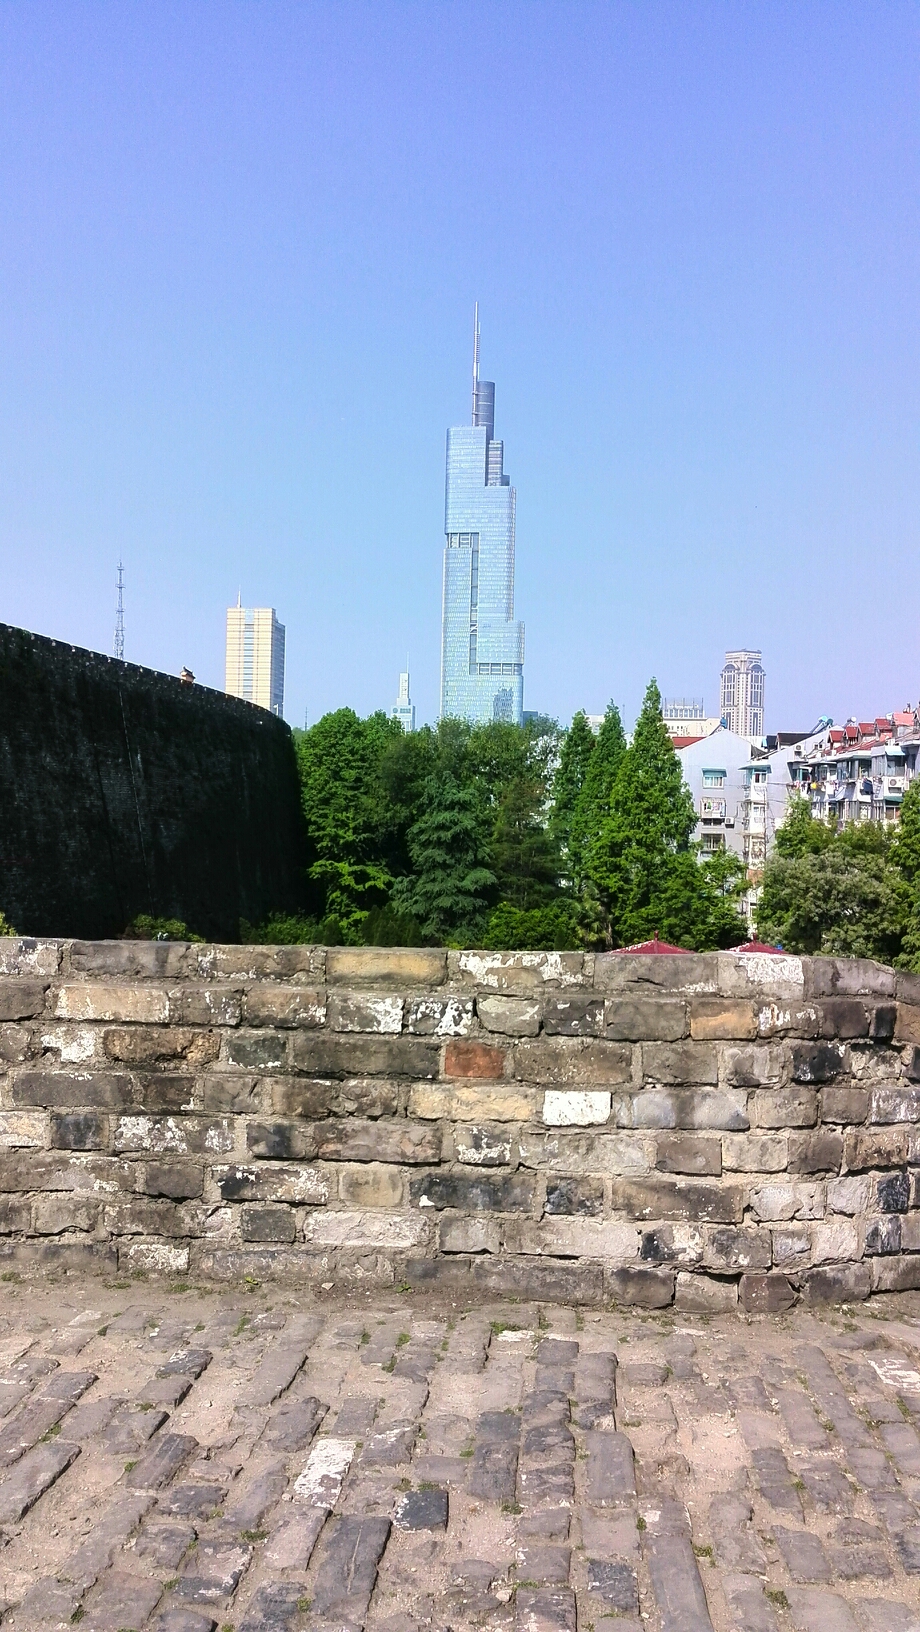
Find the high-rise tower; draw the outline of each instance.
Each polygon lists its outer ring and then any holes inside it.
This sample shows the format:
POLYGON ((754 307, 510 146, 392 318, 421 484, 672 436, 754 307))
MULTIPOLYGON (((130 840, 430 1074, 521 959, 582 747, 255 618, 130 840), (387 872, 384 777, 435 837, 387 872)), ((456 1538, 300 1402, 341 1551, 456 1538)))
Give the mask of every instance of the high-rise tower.
POLYGON ((227 610, 225 692, 255 703, 281 718, 283 714, 285 643, 285 627, 279 623, 273 608, 244 608, 239 604, 227 610))
POLYGON ((514 620, 515 492, 503 472, 503 442, 494 438, 494 383, 479 379, 479 326, 477 302, 474 319, 472 424, 447 431, 441 670, 441 716, 459 716, 478 723, 498 719, 523 722, 524 624, 514 620))
POLYGON ((753 738, 762 737, 764 728, 764 672, 761 661, 761 651, 736 650, 727 652, 724 666, 721 672, 720 709, 722 718, 730 729, 738 735, 753 738))

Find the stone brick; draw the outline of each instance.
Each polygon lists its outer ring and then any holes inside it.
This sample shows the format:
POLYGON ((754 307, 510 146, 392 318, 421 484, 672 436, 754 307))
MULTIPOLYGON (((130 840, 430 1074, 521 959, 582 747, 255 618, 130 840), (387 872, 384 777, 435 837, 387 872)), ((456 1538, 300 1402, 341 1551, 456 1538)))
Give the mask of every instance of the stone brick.
POLYGON ((717 1137, 709 1137, 690 1134, 661 1134, 657 1141, 657 1168, 663 1172, 702 1175, 720 1175, 722 1170, 721 1143, 717 1137))
POLYGON ((228 1064, 252 1071, 288 1069, 288 1039, 273 1032, 238 1032, 225 1037, 224 1056, 228 1064))
POLYGON ((648 1308, 661 1308, 669 1306, 674 1300, 675 1280, 674 1271, 661 1268, 637 1267, 627 1267, 606 1270, 604 1280, 606 1294, 609 1300, 622 1304, 648 1308))
POLYGON ((64 1195, 36 1195, 32 1205, 32 1230, 38 1234, 58 1234, 72 1230, 90 1232, 95 1229, 99 1214, 99 1203, 84 1196, 64 1195))
POLYGON ((454 1128, 453 1140, 456 1159, 466 1165, 493 1167, 509 1165, 511 1158, 511 1135, 506 1125, 498 1124, 493 1125, 471 1124, 454 1128))
POLYGON ((537 1222, 525 1222, 520 1226, 517 1237, 519 1251, 526 1255, 603 1259, 606 1263, 631 1262, 638 1256, 639 1232, 634 1224, 573 1217, 549 1217, 537 1222))
POLYGON ((790 1134, 788 1142, 789 1154, 789 1172, 797 1174, 838 1173, 843 1159, 844 1139, 842 1133, 824 1128, 819 1128, 813 1132, 790 1134))
POLYGON ((260 1208, 246 1207, 241 1208, 240 1228, 243 1241, 289 1243, 294 1241, 296 1231, 294 1214, 290 1207, 265 1206, 260 1208))
POLYGON ((201 1109, 201 1095, 196 1074, 164 1070, 156 1072, 138 1072, 135 1083, 134 1102, 136 1109, 150 1113, 171 1113, 180 1115, 201 1109))
POLYGON ((270 1161, 289 1160, 311 1160, 317 1156, 317 1141, 313 1125, 309 1123, 262 1119, 249 1121, 246 1126, 246 1141, 248 1154, 257 1159, 270 1161))
POLYGON ((750 1089, 778 1085, 783 1079, 785 1072, 784 1054, 781 1048, 762 1044, 749 1046, 724 1046, 720 1049, 721 1077, 727 1086, 750 1089))
POLYGON ((886 1213, 903 1213, 907 1211, 910 1200, 910 1177, 905 1171, 886 1174, 875 1179, 875 1199, 879 1210, 886 1213))
POLYGON ((575 1090, 549 1090, 543 1094, 542 1121, 549 1126, 586 1126, 606 1123, 610 1117, 612 1097, 610 1092, 601 1090, 579 1092, 575 1090))
POLYGON ((868 1208, 869 1186, 870 1181, 865 1177, 855 1177, 847 1176, 829 1180, 827 1187, 827 1205, 829 1211, 854 1216, 864 1213, 868 1208))
POLYGON ((899 1213, 893 1213, 866 1220, 865 1229, 865 1253, 870 1256, 890 1255, 901 1252, 901 1219, 899 1213))
POLYGON ((901 1223, 901 1242, 903 1251, 912 1253, 920 1252, 920 1213, 913 1211, 906 1214, 899 1215, 901 1223))
MULTIPOLYGON (((56 940, 40 940, 22 937, 1 937, 0 942, 0 976, 53 976, 60 966, 63 942, 56 940)), ((74 942, 74 948, 82 944, 74 942)))
POLYGON ((532 1211, 536 1183, 530 1174, 462 1173, 439 1171, 409 1178, 410 1200, 419 1207, 440 1210, 447 1208, 464 1211, 503 1212, 532 1211))
POLYGON ((503 1254, 496 1256, 485 1256, 470 1260, 470 1283, 475 1295, 568 1303, 585 1306, 598 1306, 604 1298, 604 1270, 601 1265, 587 1262, 532 1258, 514 1259, 503 1254))
POLYGON ((821 1020, 819 1036, 828 1039, 856 1039, 866 1037, 869 1031, 870 1009, 867 1004, 854 998, 830 998, 821 1002, 819 1006, 821 1020))
POLYGON ((28 1191, 60 1191, 83 1192, 102 1195, 135 1190, 138 1170, 135 1164, 108 1157, 46 1151, 36 1152, 29 1156, 27 1164, 16 1152, 0 1154, 0 1194, 28 1191))
POLYGON ((906 1165, 908 1153, 908 1133, 905 1127, 868 1127, 864 1129, 849 1129, 845 1137, 845 1158, 847 1167, 853 1171, 906 1165))
POLYGON ((332 1035, 320 1033, 295 1033, 293 1040, 294 1063, 299 1071, 315 1076, 333 1078, 359 1078, 371 1076, 402 1077, 430 1080, 439 1075, 440 1044, 423 1038, 332 1035))
POLYGON ((752 1039, 757 1036, 757 1007, 753 1002, 712 997, 695 997, 690 1000, 689 1011, 690 1038, 699 1040, 752 1039))
POLYGON ((869 1096, 867 1090, 844 1085, 825 1085, 821 1092, 821 1120, 826 1123, 847 1124, 859 1124, 865 1122, 869 1106, 869 1096))
POLYGON ((640 1234, 639 1257, 646 1264, 679 1264, 686 1267, 701 1263, 703 1255, 704 1233, 702 1228, 696 1225, 676 1224, 665 1224, 650 1230, 642 1230, 640 1234))
POLYGON ((305 1215, 304 1234, 306 1244, 320 1247, 403 1251, 428 1245, 431 1229, 427 1219, 415 1212, 365 1211, 338 1211, 320 1210, 305 1215))
POLYGON ((754 1217, 764 1222, 776 1222, 794 1219, 813 1219, 822 1217, 824 1212, 825 1188, 821 1181, 777 1182, 756 1185, 750 1192, 750 1206, 754 1217))
POLYGON ((41 1014, 44 1007, 45 997, 45 988, 40 982, 19 980, 4 980, 0 985, 0 1021, 5 1022, 31 1018, 41 1014))
POLYGON ((546 987, 569 987, 591 984, 590 970, 585 967, 590 963, 581 952, 498 952, 464 951, 450 956, 450 961, 458 976, 490 992, 527 997, 543 992, 546 987))
POLYGON ((572 1215, 593 1217, 602 1215, 604 1206, 603 1181, 598 1178, 551 1178, 547 1180, 544 1212, 548 1215, 572 1215))
POLYGON ((852 996, 889 997, 895 993, 895 971, 870 960, 822 957, 818 956, 804 961, 806 995, 816 997, 852 996))
POLYGON ((121 1116, 116 1124, 113 1136, 113 1148, 116 1154, 135 1153, 155 1155, 196 1153, 225 1154, 232 1150, 234 1143, 233 1123, 227 1118, 121 1116))
POLYGON ((168 991, 168 1018, 170 1023, 186 1026, 233 1027, 240 1025, 242 1011, 242 1000, 239 990, 217 986, 189 986, 176 987, 168 991))
POLYGON ((811 1240, 808 1232, 809 1226, 805 1223, 782 1223, 771 1226, 773 1267, 792 1273, 810 1262, 811 1252, 811 1240))
POLYGON ((513 1075, 520 1080, 582 1090, 630 1080, 632 1059, 630 1046, 612 1042, 562 1038, 522 1041, 513 1046, 513 1075))
POLYGON ((769 1230, 755 1227, 718 1227, 705 1229, 704 1236, 703 1264, 709 1269, 728 1272, 732 1271, 765 1270, 770 1268, 772 1261, 771 1238, 769 1230))
POLYGON ((193 1028, 139 1025, 131 1027, 108 1027, 103 1036, 103 1050, 109 1059, 135 1065, 151 1065, 179 1060, 196 1067, 204 1066, 217 1058, 220 1047, 220 1035, 216 1032, 193 1028))
POLYGON ((90 1071, 70 1072, 23 1071, 14 1072, 12 1083, 12 1100, 15 1105, 66 1109, 83 1108, 122 1109, 130 1106, 133 1098, 133 1085, 130 1077, 123 1074, 90 1071))
POLYGON ((765 1173, 785 1171, 788 1163, 788 1136, 772 1132, 768 1134, 722 1134, 722 1162, 724 1170, 765 1173))
POLYGON ((799 1128, 816 1126, 818 1112, 818 1100, 816 1090, 804 1086, 791 1086, 787 1088, 773 1090, 769 1089, 760 1090, 754 1096, 754 1123, 763 1128, 799 1128))
POLYGON ((339 947, 326 949, 326 981, 331 986, 384 986, 389 988, 436 987, 444 984, 447 977, 447 953, 440 949, 393 948, 352 948, 339 947))
POLYGON ((398 1083, 377 1078, 347 1078, 343 1080, 325 1080, 279 1077, 271 1082, 272 1107, 278 1114, 315 1119, 322 1119, 332 1114, 347 1116, 377 1117, 396 1114, 399 1104, 398 1083))
POLYGON ((742 1274, 740 1282, 740 1300, 742 1306, 748 1314, 772 1314, 784 1312, 792 1307, 796 1300, 796 1292, 788 1279, 784 1274, 751 1272, 742 1274))
POLYGON ((896 1041, 900 1043, 920 1044, 920 1005, 900 1003, 897 1006, 897 1019, 894 1036, 896 1041))
POLYGON ((820 1014, 817 1005, 786 1000, 759 1004, 757 1012, 758 1035, 765 1039, 786 1036, 817 1038, 820 1028, 820 1014))
POLYGON ((652 1138, 632 1133, 573 1133, 531 1134, 522 1132, 519 1137, 519 1152, 522 1165, 549 1174, 558 1173, 577 1177, 606 1174, 627 1175, 644 1175, 651 1171, 655 1158, 655 1144, 652 1138))
POLYGON ((58 1019, 77 1021, 127 1021, 163 1024, 169 1019, 167 994, 164 990, 149 986, 128 985, 124 986, 82 982, 78 984, 61 986, 54 995, 54 1013, 58 1019))
POLYGON ((441 1138, 438 1130, 422 1123, 416 1123, 400 1118, 389 1118, 376 1121, 353 1119, 333 1119, 313 1126, 319 1158, 326 1160, 380 1161, 414 1165, 441 1161, 441 1138))
POLYGON ((406 1030, 413 1035, 434 1035, 444 1037, 464 1037, 470 1032, 473 1022, 474 1000, 454 997, 425 997, 409 1002, 406 1030))
POLYGON ((710 1043, 687 1041, 675 1043, 642 1043, 641 1048, 641 1070, 644 1079, 659 1084, 683 1087, 688 1084, 715 1084, 718 1079, 718 1050, 710 1043))
POLYGON ((31 1204, 27 1197, 0 1195, 0 1235, 12 1233, 29 1233, 31 1226, 31 1204))
POLYGON ((726 1091, 702 1087, 681 1089, 671 1088, 653 1088, 634 1095, 630 1101, 631 1122, 637 1128, 683 1129, 701 1131, 746 1131, 750 1126, 747 1111, 747 1094, 742 1091, 726 1091))
POLYGON ((897 1004, 881 1004, 870 1008, 870 1014, 869 1035, 872 1040, 882 1043, 887 1043, 893 1041, 897 1019, 897 1004))
MULTIPOLYGON (((109 1127, 107 1116, 95 1111, 51 1112, 51 1144, 54 1149, 101 1150, 108 1148, 109 1127)), ((0 1129, 0 1145, 4 1141, 0 1129)))
POLYGON ((508 1053, 504 1049, 472 1039, 456 1039, 446 1043, 443 1074, 446 1077, 467 1078, 482 1080, 502 1079, 508 1053))
POLYGON ((719 992, 719 974, 716 954, 632 954, 615 952, 596 955, 594 963, 594 984, 597 989, 619 992, 638 986, 642 996, 653 996, 658 991, 702 994, 719 992))
POLYGON ((31 1149, 44 1149, 48 1143, 48 1118, 42 1111, 12 1110, 0 1112, 0 1150, 31 1149))
POLYGON ((439 1245, 442 1252, 454 1254, 458 1253, 473 1254, 501 1252, 501 1225, 497 1218, 477 1215, 470 1218, 460 1215, 443 1214, 439 1222, 439 1245))
POLYGON ((682 1040, 688 1033, 687 1004, 679 998, 661 998, 636 996, 627 993, 607 1000, 604 1018, 604 1034, 609 1040, 670 1042, 682 1040))
POLYGON ((674 1306, 688 1313, 705 1314, 726 1312, 737 1306, 739 1289, 737 1280, 723 1280, 695 1272, 677 1271, 674 1306))
POLYGON ((339 1177, 339 1197, 346 1206, 360 1209, 376 1207, 400 1207, 404 1202, 404 1175, 401 1168, 376 1162, 371 1162, 364 1165, 343 1167, 339 1177))
POLYGON ((743 1193, 740 1187, 732 1184, 709 1184, 689 1179, 666 1180, 657 1177, 647 1180, 613 1179, 611 1209, 614 1214, 624 1214, 638 1220, 656 1220, 685 1219, 692 1222, 740 1223, 743 1216, 743 1193))
POLYGON ((161 1196, 177 1200, 200 1197, 203 1189, 203 1174, 200 1166, 179 1159, 145 1163, 142 1172, 141 1186, 146 1195, 161 1196))
POLYGON ((868 1115, 872 1124, 910 1123, 920 1122, 920 1089, 894 1084, 880 1084, 872 1089, 871 1098, 868 1115))
POLYGON ((476 1011, 483 1027, 489 1032, 512 1036, 536 1036, 540 1029, 542 1005, 539 1000, 492 996, 481 996, 476 999, 476 1011))
POLYGON ((743 953, 728 951, 716 955, 719 985, 719 991, 725 996, 745 996, 752 992, 767 988, 773 997, 788 1000, 800 999, 805 989, 804 960, 795 955, 776 953, 743 953))
POLYGON ((195 978, 207 981, 218 979, 252 982, 262 979, 292 982, 301 979, 308 985, 322 982, 327 953, 325 948, 303 944, 243 946, 208 944, 190 949, 187 961, 188 972, 195 978))
POLYGON ((836 1217, 813 1223, 810 1230, 812 1245, 812 1260, 815 1265, 837 1263, 856 1259, 860 1256, 859 1233, 856 1223, 843 1217, 836 1217))
POLYGON ((247 1026, 275 1026, 285 1028, 315 1028, 324 1025, 327 1013, 325 994, 322 990, 301 986, 285 986, 262 982, 246 991, 242 1000, 242 1019, 247 1026))
POLYGON ((825 1083, 833 1080, 846 1068, 847 1052, 839 1043, 823 1042, 798 1042, 792 1044, 792 1079, 798 1083, 825 1083))
POLYGON ((106 1229, 116 1236, 134 1234, 172 1237, 185 1235, 185 1222, 180 1211, 167 1199, 157 1200, 144 1197, 133 1197, 127 1200, 119 1200, 105 1206, 103 1215, 106 1229))
POLYGON ((301 1165, 273 1165, 247 1166, 236 1164, 214 1167, 211 1172, 222 1199, 226 1201, 278 1201, 314 1206, 325 1204, 329 1198, 328 1179, 317 1169, 301 1165))
POLYGON ((604 1000, 589 993, 575 992, 561 996, 547 996, 544 1006, 543 1023, 545 1033, 549 1035, 582 1036, 596 1036, 602 1032, 604 1021, 604 1000))
POLYGON ((505 1082, 478 1085, 452 1084, 413 1086, 409 1091, 408 1116, 431 1120, 447 1119, 456 1122, 472 1122, 487 1121, 517 1123, 535 1120, 542 1097, 537 1090, 505 1082))
POLYGON ((404 999, 400 996, 386 996, 376 997, 332 992, 329 997, 327 1018, 329 1026, 333 1031, 398 1035, 402 1030, 404 1006, 404 999))
POLYGON ((899 1292, 920 1289, 920 1257, 893 1256, 876 1258, 871 1264, 872 1280, 872 1289, 881 1292, 899 1292))
POLYGON ((260 1077, 243 1075, 234 1070, 218 1070, 208 1073, 198 1081, 197 1087, 200 1092, 200 1108, 207 1113, 259 1114, 271 1108, 271 1093, 275 1084, 260 1077))
POLYGON ((810 1306, 856 1301, 860 1301, 868 1297, 872 1289, 872 1280, 869 1266, 863 1263, 844 1263, 813 1269, 805 1272, 802 1277, 802 1299, 810 1306))

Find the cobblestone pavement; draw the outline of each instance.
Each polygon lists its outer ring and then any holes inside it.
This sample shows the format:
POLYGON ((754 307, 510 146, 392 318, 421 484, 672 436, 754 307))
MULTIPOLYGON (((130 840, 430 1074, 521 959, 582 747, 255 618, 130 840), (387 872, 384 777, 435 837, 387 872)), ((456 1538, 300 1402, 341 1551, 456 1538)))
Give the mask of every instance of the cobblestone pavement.
POLYGON ((912 1293, 851 1310, 766 1317, 602 1313, 513 1303, 474 1308, 398 1293, 316 1298, 255 1284, 239 1293, 71 1278, 36 1289, 8 1281, 0 1288, 0 1618, 4 1632, 80 1625, 82 1632, 323 1629, 508 1628, 516 1632, 639 1632, 920 1632, 920 1298, 912 1293))

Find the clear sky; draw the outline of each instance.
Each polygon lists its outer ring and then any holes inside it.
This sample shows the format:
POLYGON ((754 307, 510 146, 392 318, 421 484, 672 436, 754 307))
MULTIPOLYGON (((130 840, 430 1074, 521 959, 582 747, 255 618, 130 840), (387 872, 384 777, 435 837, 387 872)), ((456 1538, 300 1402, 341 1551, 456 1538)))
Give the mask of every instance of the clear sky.
POLYGON ((915 3, 619 0, 427 0, 423 3, 95 3, 6 0, 0 9, 0 620, 110 652, 117 557, 125 558, 128 658, 222 686, 225 606, 274 605, 287 628, 286 716, 295 725, 340 705, 390 708, 408 649, 420 718, 437 713, 445 427, 468 420, 473 299, 481 301, 483 375, 496 382, 496 424, 517 496, 517 614, 526 621, 525 705, 566 718, 615 698, 632 717, 651 673, 666 695, 700 694, 713 712, 725 647, 760 645, 766 670, 767 729, 809 728, 818 715, 883 712, 920 696, 920 318, 918 252, 920 7, 915 3))

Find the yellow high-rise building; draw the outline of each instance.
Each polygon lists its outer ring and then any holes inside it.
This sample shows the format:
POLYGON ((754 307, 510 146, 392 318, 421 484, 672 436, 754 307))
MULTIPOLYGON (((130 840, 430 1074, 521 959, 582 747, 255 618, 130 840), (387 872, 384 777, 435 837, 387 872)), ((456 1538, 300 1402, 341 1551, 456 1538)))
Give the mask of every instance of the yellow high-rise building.
POLYGON ((278 622, 274 608, 242 608, 240 604, 227 610, 225 689, 227 693, 247 700, 281 717, 283 713, 285 628, 278 622))

